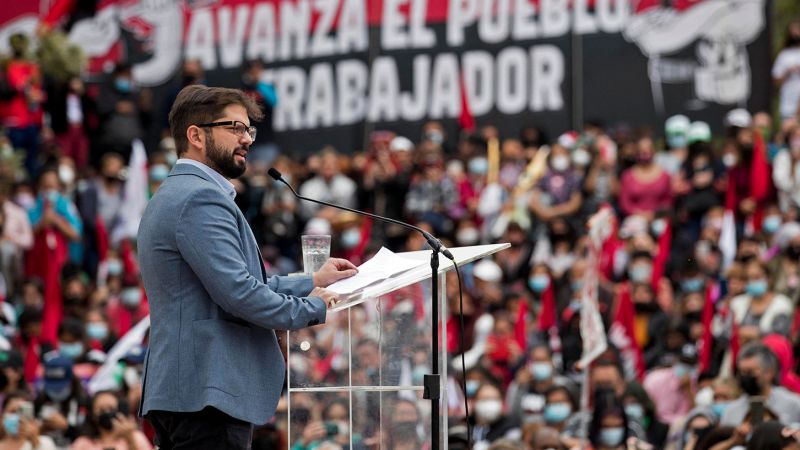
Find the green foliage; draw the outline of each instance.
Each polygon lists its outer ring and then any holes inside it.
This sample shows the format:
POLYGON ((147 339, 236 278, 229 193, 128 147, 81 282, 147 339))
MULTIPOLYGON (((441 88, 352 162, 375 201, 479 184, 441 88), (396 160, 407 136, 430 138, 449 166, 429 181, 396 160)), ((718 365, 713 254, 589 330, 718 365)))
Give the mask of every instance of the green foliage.
POLYGON ((57 81, 65 82, 71 77, 80 75, 84 68, 86 60, 80 47, 69 42, 67 35, 59 31, 53 31, 43 34, 40 38, 39 45, 36 51, 36 59, 40 66, 43 73, 51 77, 57 81))

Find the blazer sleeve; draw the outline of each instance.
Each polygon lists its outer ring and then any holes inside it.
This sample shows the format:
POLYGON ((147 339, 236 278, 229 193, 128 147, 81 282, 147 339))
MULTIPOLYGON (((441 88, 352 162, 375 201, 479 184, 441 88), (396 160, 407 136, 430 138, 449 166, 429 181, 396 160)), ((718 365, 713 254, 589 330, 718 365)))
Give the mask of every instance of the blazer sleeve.
MULTIPOLYGON (((315 297, 300 297, 277 292, 249 272, 239 237, 235 207, 221 192, 213 188, 197 190, 183 205, 177 222, 176 241, 179 252, 203 285, 213 301, 230 314, 263 328, 292 330, 324 323, 327 310, 323 300, 315 297)), ((285 290, 297 292, 309 292, 310 278, 294 282, 287 280, 269 280, 276 289, 284 290, 284 284, 298 284, 285 290)))

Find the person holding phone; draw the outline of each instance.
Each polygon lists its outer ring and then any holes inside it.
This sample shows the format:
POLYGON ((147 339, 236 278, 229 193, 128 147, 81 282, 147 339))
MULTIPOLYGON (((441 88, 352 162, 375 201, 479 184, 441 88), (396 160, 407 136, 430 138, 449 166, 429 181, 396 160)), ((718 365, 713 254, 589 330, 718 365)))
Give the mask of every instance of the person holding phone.
POLYGON ((84 435, 75 440, 69 449, 74 450, 152 450, 153 448, 144 434, 140 431, 136 422, 133 418, 122 412, 117 396, 111 391, 102 391, 95 394, 90 405, 89 415, 86 422, 84 435))
POLYGON ((28 393, 21 391, 7 395, 3 403, 2 414, 2 434, 0 440, 0 450, 15 450, 23 448, 33 450, 55 450, 56 446, 51 438, 40 434, 40 425, 34 417, 33 406, 28 393))

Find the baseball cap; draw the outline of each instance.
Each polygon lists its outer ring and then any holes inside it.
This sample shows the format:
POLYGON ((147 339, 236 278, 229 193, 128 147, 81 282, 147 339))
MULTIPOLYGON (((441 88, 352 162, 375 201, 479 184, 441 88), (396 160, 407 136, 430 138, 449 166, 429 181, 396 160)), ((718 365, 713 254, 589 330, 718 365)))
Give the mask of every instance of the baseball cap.
POLYGON ((725 117, 724 122, 727 127, 733 127, 746 128, 752 126, 752 117, 750 113, 746 110, 742 108, 738 108, 728 112, 725 117))
POLYGON ((405 137, 401 136, 397 136, 390 141, 389 147, 391 151, 411 151, 414 149, 414 145, 411 140, 405 137))
POLYGON ((695 142, 711 142, 711 131, 709 125, 705 122, 700 121, 696 121, 692 123, 688 132, 688 143, 691 144, 695 142))
POLYGON ((71 387, 71 383, 74 376, 73 371, 73 365, 71 360, 63 356, 57 354, 45 359, 44 368, 44 388, 47 394, 54 399, 58 399, 62 398, 64 393, 69 391, 71 387))

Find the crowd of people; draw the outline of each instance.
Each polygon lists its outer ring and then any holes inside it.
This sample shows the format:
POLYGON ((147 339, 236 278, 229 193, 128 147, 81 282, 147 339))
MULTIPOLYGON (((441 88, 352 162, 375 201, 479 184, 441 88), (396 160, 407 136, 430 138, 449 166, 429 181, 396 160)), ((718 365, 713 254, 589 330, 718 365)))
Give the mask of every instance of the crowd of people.
MULTIPOLYGON (((513 136, 500 136, 492 125, 456 133, 435 120, 424 125, 419 136, 401 136, 389 131, 372 132, 367 149, 323 149, 304 157, 270 143, 269 125, 252 148, 247 173, 235 182, 237 204, 249 220, 269 274, 301 272, 300 234, 332 234, 332 255, 361 264, 384 246, 397 252, 427 249, 425 239, 404 229, 312 204, 300 204, 288 188, 268 178, 267 169, 274 166, 303 195, 412 222, 455 246, 508 242, 512 247, 464 269, 463 299, 453 272, 447 273, 448 431, 449 448, 562 449, 578 447, 584 435, 594 449, 663 448, 679 450, 800 449, 799 301, 800 297, 800 25, 794 24, 772 72, 780 88, 780 120, 763 111, 731 110, 721 123, 705 123, 680 114, 647 128, 588 122, 579 129, 549 138, 532 124, 513 136), (598 274, 598 306, 608 337, 608 350, 582 371, 577 365, 583 351, 580 323, 586 271, 598 274), (586 221, 602 207, 611 212, 610 235, 592 259, 586 221), (589 409, 579 406, 583 380, 588 380, 589 409)), ((128 346, 121 359, 109 360, 108 351, 149 315, 136 261, 136 209, 130 207, 137 187, 152 197, 177 160, 173 142, 166 136, 156 148, 145 148, 147 179, 136 186, 137 153, 148 129, 164 121, 170 104, 157 105, 150 91, 136 85, 128 65, 118 65, 105 81, 86 84, 80 76, 51 77, 31 58, 29 38, 15 34, 0 73, 0 229, 0 396, 2 400, 0 448, 151 449, 152 430, 136 415, 146 341, 128 346), (102 390, 88 382, 103 374, 102 390)), ((430 369, 427 287, 416 284, 375 305, 353 309, 350 323, 344 313, 329 313, 328 324, 294 333, 288 343, 291 385, 343 384, 420 384, 430 369), (374 325, 375 314, 383 315, 380 331, 374 325), (346 361, 350 352, 354 362, 352 374, 346 361), (344 330, 353 334, 349 349, 344 330)), ((291 428, 284 400, 275 419, 255 431, 253 449, 426 448, 430 409, 418 393, 364 393, 352 400, 381 409, 383 426, 339 394, 293 393, 291 428)), ((270 108, 276 101, 274 90, 258 78, 263 66, 253 62, 244 69, 241 88, 270 108)), ((200 63, 186 60, 174 89, 205 81, 200 63)))

